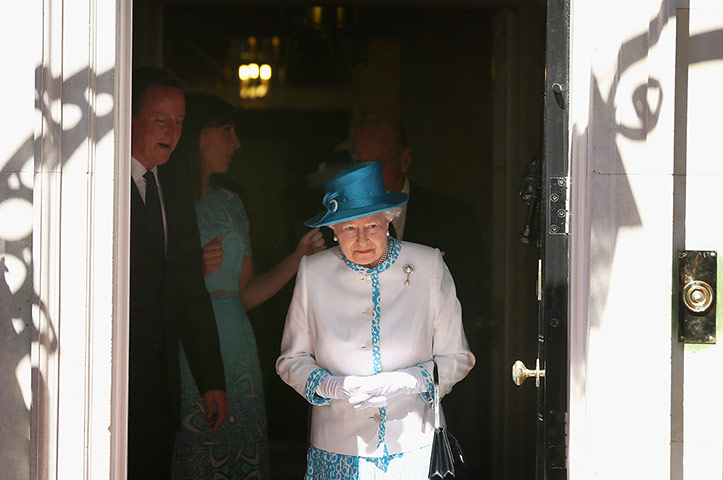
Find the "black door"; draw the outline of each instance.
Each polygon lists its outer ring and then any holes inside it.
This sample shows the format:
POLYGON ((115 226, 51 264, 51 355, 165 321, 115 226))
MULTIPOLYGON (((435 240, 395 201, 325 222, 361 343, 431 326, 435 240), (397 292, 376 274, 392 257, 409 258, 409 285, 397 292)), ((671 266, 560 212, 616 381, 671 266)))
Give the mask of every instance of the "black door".
POLYGON ((541 181, 542 202, 540 225, 541 232, 538 277, 538 350, 534 368, 526 368, 518 361, 512 369, 518 386, 524 378, 533 377, 538 390, 537 405, 536 478, 540 480, 558 480, 567 478, 566 438, 568 384, 568 354, 567 339, 568 333, 569 237, 569 198, 570 186, 568 152, 569 4, 569 0, 547 0, 545 79, 544 146, 541 181))
POLYGON ((546 374, 543 387, 538 394, 538 412, 537 479, 567 479, 566 456, 566 428, 568 385, 568 348, 567 344, 568 328, 569 230, 568 193, 570 189, 568 155, 569 16, 569 0, 547 0, 547 6, 545 120, 543 175, 543 188, 541 268, 541 295, 538 322, 538 357, 543 361, 546 374))

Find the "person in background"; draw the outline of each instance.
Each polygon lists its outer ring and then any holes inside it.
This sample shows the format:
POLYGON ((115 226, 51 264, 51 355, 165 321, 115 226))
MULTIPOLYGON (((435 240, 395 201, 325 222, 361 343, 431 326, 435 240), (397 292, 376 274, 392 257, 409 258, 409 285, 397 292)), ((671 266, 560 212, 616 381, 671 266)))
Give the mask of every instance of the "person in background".
POLYGON ((254 333, 246 313, 272 296, 295 275, 301 258, 324 248, 318 227, 305 234, 294 251, 269 272, 257 275, 254 271, 249 232, 249 222, 243 205, 237 194, 215 185, 215 175, 225 173, 240 143, 235 130, 236 111, 232 105, 214 96, 196 93, 186 96, 187 107, 183 136, 169 166, 176 178, 185 179, 193 199, 203 248, 203 263, 206 287, 210 293, 221 343, 221 351, 226 372, 229 406, 227 423, 218 430, 210 431, 205 428, 199 394, 193 381, 192 370, 181 355, 183 388, 182 411, 182 428, 176 439, 173 462, 173 476, 177 479, 270 479, 269 457, 266 418, 261 373, 254 333))
POLYGON ((158 167, 166 163, 180 139, 185 112, 185 103, 182 82, 170 72, 155 68, 141 68, 133 72, 131 152, 131 224, 129 389, 127 478, 132 480, 169 479, 174 437, 179 424, 181 391, 179 360, 179 338, 195 376, 194 388, 199 392, 200 417, 205 428, 218 429, 226 419, 225 379, 216 327, 209 297, 203 282, 199 233, 188 197, 178 183, 161 172, 158 167))
MULTIPOLYGON (((490 384, 492 360, 490 356, 495 333, 489 318, 489 294, 485 286, 490 274, 484 270, 483 256, 492 254, 485 251, 477 213, 471 205, 456 197, 422 186, 408 175, 412 164, 412 151, 404 127, 391 117, 381 114, 370 114, 353 123, 351 139, 354 162, 382 161, 385 188, 391 192, 401 192, 409 194, 409 200, 398 217, 390 225, 391 235, 398 239, 418 243, 439 249, 454 279, 462 309, 462 318, 472 350, 480 361, 480 367, 472 372, 470 381, 465 382, 442 402, 448 426, 463 445, 475 443, 480 445, 481 455, 472 459, 470 465, 474 468, 482 468, 489 459, 491 445, 490 384)), ((440 162, 439 169, 444 170, 445 164, 440 162)), ((448 162, 454 159, 443 159, 448 162)))
POLYGON ((408 194, 410 200, 402 209, 401 214, 394 219, 390 228, 395 238, 438 248, 442 252, 445 261, 456 281, 460 301, 463 307, 465 324, 476 321, 483 311, 482 290, 481 244, 479 223, 477 213, 471 205, 453 196, 427 188, 412 180, 408 175, 412 160, 412 149, 408 142, 406 132, 399 122, 384 114, 369 114, 352 125, 351 145, 354 162, 382 161, 385 188, 391 192, 402 192, 408 194))
POLYGON ((325 185, 324 211, 304 223, 311 227, 330 226, 339 246, 302 259, 286 321, 276 368, 280 377, 312 405, 311 444, 307 454, 306 480, 427 480, 434 429, 432 373, 435 363, 439 373, 440 392, 444 395, 472 369, 475 359, 468 347, 461 320, 461 310, 452 278, 439 250, 389 237, 388 226, 407 200, 407 193, 385 192, 381 162, 354 164, 325 185))

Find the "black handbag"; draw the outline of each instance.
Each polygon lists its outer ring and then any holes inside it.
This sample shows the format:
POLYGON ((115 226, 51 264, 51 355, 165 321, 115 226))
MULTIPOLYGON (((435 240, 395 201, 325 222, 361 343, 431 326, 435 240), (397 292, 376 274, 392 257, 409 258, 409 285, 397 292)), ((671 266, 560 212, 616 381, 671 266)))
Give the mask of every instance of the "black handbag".
POLYGON ((433 404, 435 423, 435 430, 433 438, 429 472, 428 475, 429 480, 455 479, 458 480, 465 478, 466 467, 464 461, 464 457, 459 443, 456 438, 441 425, 440 418, 440 410, 439 385, 437 368, 435 363, 433 368, 434 394, 433 404))

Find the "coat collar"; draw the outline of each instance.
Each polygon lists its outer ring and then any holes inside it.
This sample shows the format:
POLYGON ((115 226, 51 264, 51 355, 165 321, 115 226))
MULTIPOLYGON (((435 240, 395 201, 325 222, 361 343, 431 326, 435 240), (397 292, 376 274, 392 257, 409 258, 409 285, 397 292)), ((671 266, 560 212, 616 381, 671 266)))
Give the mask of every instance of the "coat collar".
POLYGON ((389 245, 389 253, 386 260, 375 267, 367 268, 364 266, 351 262, 344 254, 340 247, 339 252, 344 263, 351 269, 355 271, 362 272, 370 274, 375 273, 380 273, 386 270, 394 264, 399 255, 401 248, 401 242, 391 237, 388 237, 389 245))

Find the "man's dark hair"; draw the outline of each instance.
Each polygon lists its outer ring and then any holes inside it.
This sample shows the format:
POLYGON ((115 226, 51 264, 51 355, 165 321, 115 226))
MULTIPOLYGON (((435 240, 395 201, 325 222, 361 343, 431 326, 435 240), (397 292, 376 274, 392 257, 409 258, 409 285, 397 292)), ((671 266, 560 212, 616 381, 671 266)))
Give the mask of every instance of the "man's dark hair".
POLYGON ((172 72, 163 68, 153 67, 141 67, 134 69, 132 76, 132 116, 138 116, 146 90, 153 85, 159 85, 177 89, 183 92, 185 88, 183 81, 172 72))

